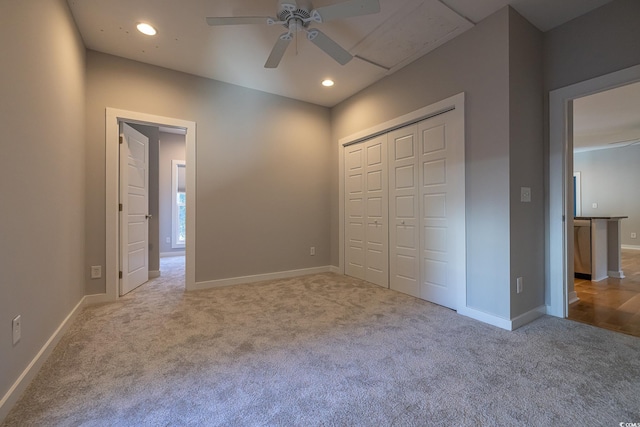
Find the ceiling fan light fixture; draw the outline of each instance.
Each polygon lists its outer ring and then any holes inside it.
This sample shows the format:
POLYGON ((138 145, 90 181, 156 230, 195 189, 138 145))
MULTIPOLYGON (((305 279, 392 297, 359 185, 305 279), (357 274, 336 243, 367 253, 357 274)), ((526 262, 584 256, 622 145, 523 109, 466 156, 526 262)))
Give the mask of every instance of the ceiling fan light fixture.
POLYGON ((146 35, 152 36, 157 34, 157 32, 155 28, 151 25, 147 23, 142 22, 137 24, 137 30, 146 35))
POLYGON ((331 79, 326 79, 322 81, 322 85, 325 87, 330 87, 334 86, 335 82, 331 79))

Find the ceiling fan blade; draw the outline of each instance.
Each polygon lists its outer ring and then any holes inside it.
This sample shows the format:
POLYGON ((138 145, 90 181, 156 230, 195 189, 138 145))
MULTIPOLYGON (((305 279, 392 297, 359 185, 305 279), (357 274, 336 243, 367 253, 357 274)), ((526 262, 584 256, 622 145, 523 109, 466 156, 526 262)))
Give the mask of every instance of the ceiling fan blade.
POLYGON ((330 56, 335 60, 342 65, 344 65, 350 61, 353 57, 351 54, 334 41, 319 30, 313 29, 307 32, 308 39, 330 56))
POLYGON ((273 48, 270 55, 265 64, 263 68, 277 68, 285 53, 287 48, 292 40, 292 35, 289 33, 283 33, 279 38, 273 48))
POLYGON ((266 24, 269 18, 267 17, 253 17, 248 16, 244 17, 206 17, 207 24, 211 26, 234 25, 257 24, 266 24))
POLYGON ((343 2, 315 9, 312 13, 316 21, 320 16, 322 22, 326 22, 335 19, 346 18, 376 13, 380 12, 380 7, 379 0, 348 0, 343 2))

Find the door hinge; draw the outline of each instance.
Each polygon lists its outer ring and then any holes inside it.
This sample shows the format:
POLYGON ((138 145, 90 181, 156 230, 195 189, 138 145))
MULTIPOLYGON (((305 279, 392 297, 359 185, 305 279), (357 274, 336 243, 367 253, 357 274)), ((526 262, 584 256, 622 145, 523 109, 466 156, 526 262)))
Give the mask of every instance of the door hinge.
POLYGON ((121 134, 119 137, 119 144, 123 144, 123 137, 121 134))
POLYGON ((120 212, 123 211, 123 205, 120 203, 118 208, 120 212))
POLYGON ((123 274, 122 271, 119 271, 119 279, 122 279, 123 278, 123 274))

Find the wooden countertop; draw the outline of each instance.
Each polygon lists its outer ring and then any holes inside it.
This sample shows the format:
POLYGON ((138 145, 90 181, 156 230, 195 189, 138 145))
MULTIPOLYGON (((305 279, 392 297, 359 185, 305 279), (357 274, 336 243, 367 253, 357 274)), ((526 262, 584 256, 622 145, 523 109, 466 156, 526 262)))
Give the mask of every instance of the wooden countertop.
POLYGON ((579 217, 574 217, 574 220, 586 220, 597 219, 614 220, 618 220, 628 218, 628 216, 593 216, 587 217, 581 216, 579 217))

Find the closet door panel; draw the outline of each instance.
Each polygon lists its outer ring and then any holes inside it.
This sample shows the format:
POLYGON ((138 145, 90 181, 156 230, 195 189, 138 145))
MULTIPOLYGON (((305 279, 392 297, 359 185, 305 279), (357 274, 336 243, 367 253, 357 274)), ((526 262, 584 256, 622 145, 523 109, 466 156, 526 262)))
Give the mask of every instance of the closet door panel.
POLYGON ((419 184, 418 161, 419 146, 418 141, 417 126, 413 125, 388 133, 389 163, 389 220, 390 224, 389 253, 390 288, 405 293, 418 297, 420 293, 419 239, 417 238, 419 226, 419 203, 418 190, 419 184))
POLYGON ((420 164, 421 174, 420 197, 422 201, 420 222, 421 236, 421 274, 420 297, 447 307, 456 309, 456 269, 458 265, 456 261, 457 254, 455 244, 457 234, 464 233, 464 223, 455 222, 456 204, 451 202, 464 198, 464 187, 459 187, 459 167, 463 166, 464 158, 460 159, 458 155, 460 151, 452 135, 447 120, 449 115, 445 114, 422 122, 417 125, 420 142, 420 164))
POLYGON ((388 174, 386 160, 387 153, 386 142, 386 134, 345 148, 345 274, 369 281, 384 287, 388 287, 388 174))
POLYGON ((365 166, 367 178, 365 191, 366 203, 366 220, 367 226, 366 231, 365 280, 383 287, 388 287, 388 176, 386 157, 386 145, 387 141, 386 134, 365 142, 365 166))
POLYGON ((361 279, 365 279, 365 235, 366 213, 364 175, 365 171, 364 164, 364 147, 356 145, 354 146, 345 147, 345 241, 345 274, 361 279))

